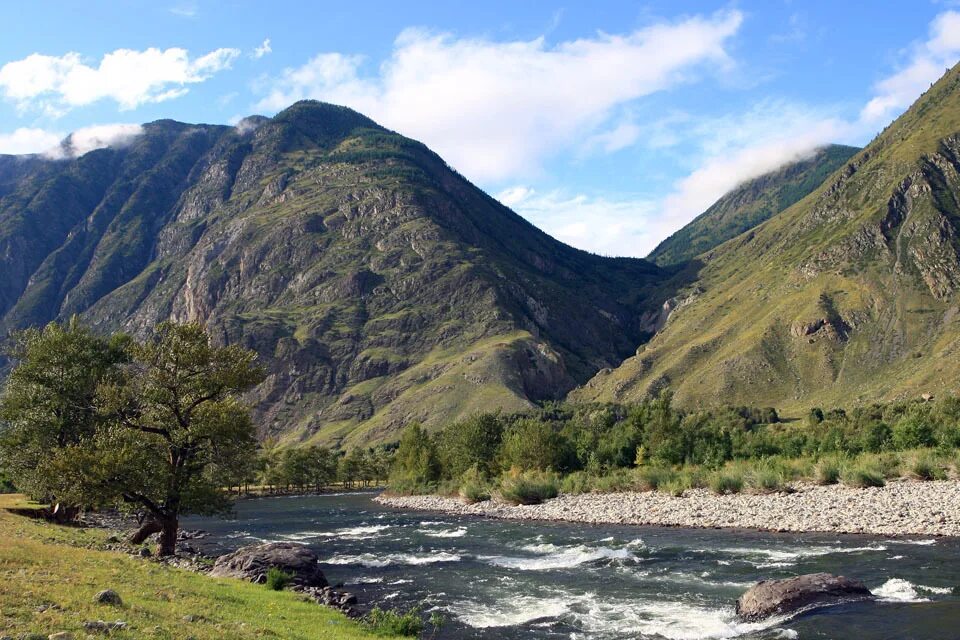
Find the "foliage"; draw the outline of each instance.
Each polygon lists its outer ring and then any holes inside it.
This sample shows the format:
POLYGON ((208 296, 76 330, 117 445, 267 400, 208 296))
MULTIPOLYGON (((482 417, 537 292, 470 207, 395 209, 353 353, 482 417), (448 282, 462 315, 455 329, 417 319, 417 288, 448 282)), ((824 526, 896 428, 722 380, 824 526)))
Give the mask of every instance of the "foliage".
POLYGON ((424 626, 421 607, 415 607, 405 612, 392 609, 382 609, 376 606, 363 620, 364 625, 375 635, 388 636, 417 637, 423 632, 424 626))
POLYGON ((855 488, 881 487, 885 485, 885 480, 883 474, 875 467, 864 464, 860 464, 849 467, 842 472, 841 478, 844 484, 855 488))
POLYGON ((731 470, 718 470, 711 475, 709 479, 709 486, 712 491, 719 495, 734 494, 742 492, 744 484, 743 476, 735 471, 731 470))
POLYGON ((841 466, 839 462, 836 458, 825 458, 820 460, 816 467, 815 476, 816 483, 822 485, 830 485, 839 483, 841 473, 841 466))
POLYGON ((460 497, 468 504, 484 501, 489 499, 491 495, 489 484, 486 476, 480 472, 479 467, 475 466, 467 470, 463 475, 461 479, 461 485, 458 492, 460 497))
POLYGON ((66 497, 57 490, 60 485, 59 471, 55 463, 58 451, 67 450, 92 437, 105 421, 95 403, 98 387, 109 378, 118 375, 119 365, 125 361, 127 337, 120 335, 108 340, 94 335, 74 317, 65 325, 50 323, 42 329, 28 329, 14 334, 9 355, 16 364, 7 379, 0 402, 0 419, 4 426, 0 440, 0 465, 11 482, 35 499, 46 502, 56 502, 66 497))
POLYGON ((538 504, 548 499, 556 497, 559 493, 560 482, 558 476, 554 473, 545 471, 533 470, 522 471, 518 469, 513 469, 501 478, 498 490, 499 495, 504 501, 514 504, 538 504))
POLYGON ((435 485, 440 476, 440 464, 437 456, 435 442, 418 423, 412 423, 403 432, 390 472, 390 484, 395 491, 408 492, 429 491, 430 487, 435 485))
POLYGON ((51 324, 41 333, 27 334, 4 395, 6 411, 17 411, 6 420, 13 426, 5 430, 4 465, 16 472, 42 452, 30 445, 43 446, 40 473, 24 476, 26 486, 37 496, 53 496, 70 504, 100 506, 124 505, 144 510, 149 516, 133 542, 140 542, 152 533, 161 533, 161 554, 174 552, 179 515, 187 513, 215 514, 225 511, 230 505, 221 488, 223 479, 252 466, 255 447, 254 429, 247 409, 238 396, 263 379, 253 353, 236 346, 214 347, 201 325, 161 323, 149 340, 138 344, 119 335, 108 343, 94 337, 74 321, 66 328, 51 324), (60 383, 60 387, 36 373, 47 370, 60 383), (10 442, 29 445, 23 449, 11 447, 10 442), (66 356, 54 355, 62 349, 66 356))
POLYGON ((276 591, 282 591, 291 583, 293 576, 292 574, 285 572, 275 567, 270 567, 266 575, 266 587, 271 590, 276 591))

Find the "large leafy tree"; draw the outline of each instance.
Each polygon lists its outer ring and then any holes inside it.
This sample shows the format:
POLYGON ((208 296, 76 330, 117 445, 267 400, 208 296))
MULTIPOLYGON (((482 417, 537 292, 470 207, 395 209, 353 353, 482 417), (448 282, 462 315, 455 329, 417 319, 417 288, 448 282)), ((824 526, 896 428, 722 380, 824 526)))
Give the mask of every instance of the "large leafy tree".
POLYGON ((56 488, 62 484, 57 477, 58 469, 52 464, 60 450, 77 445, 94 434, 105 418, 96 409, 96 394, 101 383, 119 374, 119 365, 125 361, 129 338, 119 335, 106 339, 95 335, 81 325, 75 317, 65 324, 51 323, 40 329, 35 328, 13 333, 8 355, 15 363, 0 397, 0 420, 3 428, 0 437, 0 464, 18 488, 38 500, 57 505, 56 514, 69 514, 75 511, 74 505, 57 504, 65 497, 56 488))
POLYGON ((187 513, 216 514, 229 508, 229 499, 221 489, 225 482, 256 463, 255 431, 247 408, 239 396, 264 378, 254 353, 238 346, 213 346, 200 324, 179 324, 162 322, 149 340, 128 346, 130 359, 117 379, 105 379, 98 388, 97 405, 103 420, 92 436, 81 440, 77 445, 61 450, 52 462, 60 479, 59 491, 84 504, 129 504, 146 512, 147 516, 132 542, 141 542, 153 533, 160 533, 160 555, 174 554, 180 516, 187 513))

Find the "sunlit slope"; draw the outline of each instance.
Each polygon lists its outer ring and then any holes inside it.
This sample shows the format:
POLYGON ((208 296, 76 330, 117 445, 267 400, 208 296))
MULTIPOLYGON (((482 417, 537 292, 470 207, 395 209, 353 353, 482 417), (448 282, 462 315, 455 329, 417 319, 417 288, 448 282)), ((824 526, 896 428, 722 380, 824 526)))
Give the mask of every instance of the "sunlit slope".
POLYGON ((674 312, 663 331, 615 370, 602 372, 571 396, 576 399, 630 400, 667 387, 675 390, 678 401, 689 406, 723 403, 763 404, 798 410, 809 406, 840 405, 955 390, 960 386, 960 327, 957 323, 960 279, 960 206, 960 74, 955 66, 906 112, 812 194, 767 222, 703 255, 698 281, 677 297, 687 303, 674 312))

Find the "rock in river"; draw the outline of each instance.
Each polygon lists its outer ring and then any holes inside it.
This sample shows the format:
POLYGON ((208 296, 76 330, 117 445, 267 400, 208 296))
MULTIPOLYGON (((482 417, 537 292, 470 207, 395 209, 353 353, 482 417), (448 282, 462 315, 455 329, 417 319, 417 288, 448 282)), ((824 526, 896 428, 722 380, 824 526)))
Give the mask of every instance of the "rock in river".
POLYGON ((757 621, 773 615, 789 614, 815 607, 873 598, 871 592, 859 581, 826 573, 814 573, 786 579, 761 581, 744 593, 736 602, 736 611, 739 617, 746 621, 757 621))
POLYGON ((293 584, 303 587, 327 587, 327 582, 318 565, 318 556, 306 546, 290 543, 267 543, 244 547, 217 559, 210 575, 216 577, 233 577, 260 583, 266 582, 266 574, 270 568, 277 568, 291 575, 293 584))

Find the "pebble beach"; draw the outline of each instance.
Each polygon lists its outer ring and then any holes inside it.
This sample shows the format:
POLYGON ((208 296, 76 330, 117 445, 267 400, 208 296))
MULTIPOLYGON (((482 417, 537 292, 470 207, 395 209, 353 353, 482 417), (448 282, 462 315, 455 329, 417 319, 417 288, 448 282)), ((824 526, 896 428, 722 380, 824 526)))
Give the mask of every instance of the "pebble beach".
POLYGON ((717 495, 706 489, 688 490, 680 497, 654 492, 597 493, 562 495, 538 505, 511 505, 495 499, 468 505, 458 498, 429 495, 403 496, 380 495, 376 499, 379 503, 397 508, 503 519, 577 522, 593 524, 619 524, 711 528, 734 528, 771 531, 870 534, 886 536, 960 536, 960 480, 921 482, 903 480, 872 488, 853 488, 841 485, 796 484, 789 493, 717 495))

